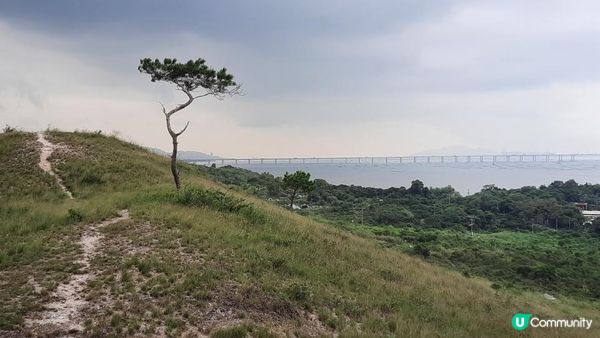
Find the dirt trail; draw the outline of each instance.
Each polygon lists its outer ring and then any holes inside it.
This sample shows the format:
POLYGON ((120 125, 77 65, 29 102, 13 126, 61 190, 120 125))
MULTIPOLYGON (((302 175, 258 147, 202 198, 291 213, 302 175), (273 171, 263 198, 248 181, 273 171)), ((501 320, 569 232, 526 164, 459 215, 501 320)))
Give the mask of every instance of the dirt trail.
POLYGON ((82 266, 82 273, 72 276, 68 283, 59 285, 55 291, 51 294, 52 301, 44 305, 44 311, 36 313, 25 320, 25 326, 33 335, 42 336, 50 335, 54 336, 58 335, 63 336, 83 331, 83 324, 81 318, 81 310, 87 306, 84 291, 88 282, 94 275, 90 268, 90 262, 97 252, 99 243, 104 236, 98 230, 105 226, 129 219, 129 214, 128 210, 122 210, 119 217, 114 218, 97 223, 88 225, 81 238, 79 243, 83 252, 81 258, 76 262, 82 266))
POLYGON ((67 189, 62 180, 52 169, 51 163, 47 160, 51 155, 58 147, 58 146, 52 143, 46 139, 43 132, 37 132, 37 140, 41 145, 40 157, 39 166, 42 170, 53 176, 63 192, 71 199, 73 199, 72 193, 67 189))

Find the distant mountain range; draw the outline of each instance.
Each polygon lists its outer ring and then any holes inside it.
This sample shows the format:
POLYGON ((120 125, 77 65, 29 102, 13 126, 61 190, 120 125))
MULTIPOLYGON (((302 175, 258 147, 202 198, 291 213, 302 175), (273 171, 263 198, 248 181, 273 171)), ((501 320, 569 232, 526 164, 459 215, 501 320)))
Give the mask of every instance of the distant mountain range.
MULTIPOLYGON (((182 160, 197 159, 218 159, 222 157, 212 155, 197 151, 178 151, 177 155, 178 159, 182 160)), ((171 156, 171 152, 167 152, 163 150, 156 148, 152 148, 148 147, 147 149, 159 155, 169 157, 171 156)))

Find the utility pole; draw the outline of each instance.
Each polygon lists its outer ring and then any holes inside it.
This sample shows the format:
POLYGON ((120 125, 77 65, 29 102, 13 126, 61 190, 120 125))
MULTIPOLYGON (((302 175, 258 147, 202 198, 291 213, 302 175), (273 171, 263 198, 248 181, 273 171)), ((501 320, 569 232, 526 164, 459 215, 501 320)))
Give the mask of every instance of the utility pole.
POLYGON ((474 235, 473 230, 474 220, 474 216, 469 216, 470 220, 470 226, 471 236, 473 236, 474 235))
POLYGON ((365 207, 368 207, 369 207, 368 203, 366 206, 365 205, 361 205, 361 225, 364 225, 364 211, 365 207))
POLYGON ((362 206, 361 209, 361 226, 364 225, 364 206, 362 206))

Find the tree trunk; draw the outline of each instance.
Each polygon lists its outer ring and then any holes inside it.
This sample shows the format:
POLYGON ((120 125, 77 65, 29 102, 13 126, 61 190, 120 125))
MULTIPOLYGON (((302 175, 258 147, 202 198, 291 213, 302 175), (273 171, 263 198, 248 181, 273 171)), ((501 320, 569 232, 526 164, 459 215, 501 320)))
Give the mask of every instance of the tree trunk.
POLYGON ((189 120, 185 126, 182 130, 178 132, 174 132, 171 127, 170 117, 175 113, 180 110, 188 106, 194 99, 191 94, 187 91, 183 90, 184 92, 189 98, 187 102, 183 104, 179 105, 167 113, 165 107, 161 104, 163 110, 163 114, 165 115, 167 129, 172 138, 173 148, 171 159, 171 170, 177 190, 180 190, 180 181, 179 172, 177 169, 177 148, 178 144, 177 140, 178 136, 182 134, 186 130, 189 125, 189 120))
POLYGON ((177 190, 180 190, 180 182, 179 173, 177 169, 177 148, 178 144, 176 135, 172 135, 173 143, 173 149, 171 157, 171 170, 177 190))
POLYGON ((297 191, 295 188, 292 192, 290 199, 290 210, 293 210, 293 205, 295 197, 297 191))

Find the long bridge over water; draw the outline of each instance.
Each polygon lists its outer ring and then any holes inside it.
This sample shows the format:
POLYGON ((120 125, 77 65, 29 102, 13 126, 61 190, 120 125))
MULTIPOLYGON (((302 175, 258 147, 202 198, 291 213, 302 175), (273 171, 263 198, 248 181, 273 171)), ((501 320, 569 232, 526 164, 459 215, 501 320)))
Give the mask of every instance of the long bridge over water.
POLYGON ((207 159, 208 158, 188 159, 183 160, 189 163, 208 165, 244 165, 311 164, 335 164, 339 165, 348 164, 420 164, 467 163, 548 163, 552 162, 559 163, 564 162, 587 161, 600 161, 600 154, 564 153, 559 154, 506 154, 484 155, 429 155, 407 156, 373 156, 351 157, 279 157, 245 158, 219 158, 207 159))

